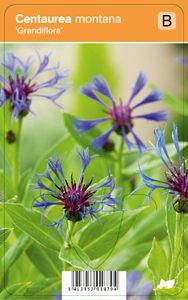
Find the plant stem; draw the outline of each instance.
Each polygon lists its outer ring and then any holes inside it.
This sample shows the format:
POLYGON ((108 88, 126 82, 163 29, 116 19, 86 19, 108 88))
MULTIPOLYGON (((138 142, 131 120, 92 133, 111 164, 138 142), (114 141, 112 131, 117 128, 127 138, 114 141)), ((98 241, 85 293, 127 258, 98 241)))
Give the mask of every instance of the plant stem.
POLYGON ((71 222, 73 221, 68 221, 67 225, 66 238, 65 242, 64 244, 65 248, 71 247, 72 242, 71 240, 72 234, 74 227, 75 223, 71 222))
POLYGON ((18 193, 18 186, 20 178, 20 151, 21 137, 22 123, 22 119, 23 118, 19 119, 18 124, 18 129, 16 139, 16 145, 15 154, 14 171, 14 181, 16 193, 18 193))
POLYGON ((183 219, 184 215, 180 213, 176 213, 176 225, 174 239, 174 251, 172 255, 172 261, 170 271, 170 279, 175 279, 178 269, 178 261, 181 250, 182 241, 183 233, 183 219))
MULTIPOLYGON (((68 221, 67 225, 66 238, 64 243, 64 247, 66 248, 70 248, 72 244, 72 235, 74 227, 75 224, 73 222, 69 221, 68 221)), ((63 263, 63 270, 65 271, 69 269, 69 265, 65 260, 63 263)))
POLYGON ((118 186, 121 182, 121 175, 122 165, 122 161, 124 145, 124 140, 125 139, 121 138, 120 145, 118 153, 117 162, 117 171, 116 176, 117 180, 117 184, 118 186))

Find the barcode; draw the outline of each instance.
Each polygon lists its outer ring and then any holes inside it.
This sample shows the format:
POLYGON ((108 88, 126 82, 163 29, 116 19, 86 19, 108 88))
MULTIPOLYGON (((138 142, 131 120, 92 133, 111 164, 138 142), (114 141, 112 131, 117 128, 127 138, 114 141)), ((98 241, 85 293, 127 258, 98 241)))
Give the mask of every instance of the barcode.
POLYGON ((105 270, 101 271, 85 270, 80 271, 62 271, 62 299, 70 300, 70 295, 72 300, 74 299, 79 300, 98 299, 102 300, 102 299, 106 300, 109 295, 110 299, 125 300, 126 290, 126 271, 107 271, 105 270))
POLYGON ((72 288, 81 287, 89 287, 93 288, 108 287, 114 288, 118 290, 119 288, 119 275, 117 271, 72 271, 71 278, 71 286, 72 288))

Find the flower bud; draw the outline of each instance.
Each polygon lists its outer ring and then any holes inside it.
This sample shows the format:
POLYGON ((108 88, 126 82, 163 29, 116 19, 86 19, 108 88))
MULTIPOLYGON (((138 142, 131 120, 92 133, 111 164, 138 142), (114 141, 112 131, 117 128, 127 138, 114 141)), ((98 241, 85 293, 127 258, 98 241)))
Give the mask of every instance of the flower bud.
POLYGON ((9 144, 15 143, 16 139, 16 137, 15 133, 11 130, 9 130, 6 134, 6 139, 9 144))
POLYGON ((178 196, 175 201, 173 205, 174 209, 177 213, 181 213, 185 214, 188 213, 188 199, 183 198, 185 197, 178 196))
POLYGON ((115 145, 113 141, 109 139, 108 139, 106 143, 104 144, 103 149, 104 150, 107 152, 111 152, 114 151, 115 147, 115 145))

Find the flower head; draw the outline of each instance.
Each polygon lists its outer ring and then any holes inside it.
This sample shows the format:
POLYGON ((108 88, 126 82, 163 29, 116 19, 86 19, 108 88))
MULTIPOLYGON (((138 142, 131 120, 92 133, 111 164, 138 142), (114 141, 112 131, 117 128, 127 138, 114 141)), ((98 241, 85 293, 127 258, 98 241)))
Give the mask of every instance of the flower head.
POLYGON ((158 122, 167 120, 167 115, 166 111, 161 110, 156 112, 141 114, 133 113, 141 106, 158 101, 162 99, 162 95, 160 91, 154 90, 147 96, 138 103, 133 105, 132 104, 135 98, 144 87, 147 81, 145 75, 142 73, 140 73, 136 81, 131 94, 127 102, 117 102, 114 98, 111 92, 107 82, 103 77, 99 76, 93 78, 93 84, 88 84, 84 87, 81 87, 81 93, 93 100, 97 102, 105 108, 105 118, 93 120, 81 120, 76 118, 74 121, 75 129, 81 134, 89 130, 99 124, 106 122, 110 122, 111 126, 109 130, 102 135, 93 140, 92 143, 95 150, 101 149, 104 146, 112 132, 115 132, 123 136, 126 145, 129 150, 134 146, 135 146, 142 152, 146 147, 142 141, 137 135, 134 130, 134 124, 137 119, 144 119, 158 122), (110 106, 103 102, 98 94, 102 96, 106 97, 111 104, 110 106), (135 143, 135 145, 128 139, 128 134, 133 136, 135 143))
POLYGON ((188 170, 181 156, 178 138, 178 134, 176 125, 174 122, 173 127, 172 137, 175 149, 176 149, 178 157, 178 162, 174 163, 171 159, 169 154, 167 150, 164 136, 164 132, 159 128, 155 128, 155 137, 156 145, 152 147, 154 147, 155 152, 159 157, 167 170, 164 172, 165 178, 163 181, 161 180, 154 179, 144 174, 144 173, 140 167, 140 173, 145 186, 146 186, 150 189, 148 195, 149 199, 151 195, 156 189, 161 189, 165 191, 173 196, 172 202, 176 211, 184 213, 188 212, 188 170))
POLYGON ((38 97, 47 99, 54 103, 58 105, 56 101, 60 96, 64 94, 68 87, 61 81, 68 76, 67 70, 60 72, 59 69, 60 65, 59 64, 53 67, 49 66, 49 55, 44 55, 42 58, 38 52, 37 55, 37 59, 33 57, 28 57, 27 61, 23 61, 17 56, 13 53, 8 53, 3 65, 6 71, 7 75, 6 77, 0 76, 0 107, 7 101, 11 102, 10 103, 10 108, 12 112, 12 118, 18 118, 24 116, 31 111, 31 105, 33 97, 38 97), (52 74, 46 81, 44 80, 39 83, 40 75, 46 73, 52 74), (32 75, 32 71, 34 62, 35 60, 37 63, 36 70, 32 75), (51 94, 51 91, 50 94, 42 91, 49 88, 53 89, 51 94))
POLYGON ((55 152, 54 158, 49 158, 46 171, 43 175, 36 174, 37 182, 35 185, 35 190, 40 190, 40 201, 36 200, 34 207, 37 208, 44 208, 45 211, 50 206, 60 206, 62 209, 62 216, 60 220, 54 222, 52 225, 56 226, 56 229, 60 228, 62 230, 63 221, 65 218, 73 222, 84 220, 89 216, 97 218, 97 213, 103 210, 104 206, 108 206, 114 208, 119 202, 111 195, 115 188, 114 181, 109 172, 106 179, 101 183, 92 184, 93 178, 88 182, 85 182, 84 177, 85 172, 92 158, 96 156, 89 156, 89 150, 88 148, 82 152, 77 151, 82 163, 82 167, 79 179, 77 181, 72 173, 70 180, 65 177, 62 166, 62 162, 55 152), (43 183, 45 179, 47 183, 43 183))

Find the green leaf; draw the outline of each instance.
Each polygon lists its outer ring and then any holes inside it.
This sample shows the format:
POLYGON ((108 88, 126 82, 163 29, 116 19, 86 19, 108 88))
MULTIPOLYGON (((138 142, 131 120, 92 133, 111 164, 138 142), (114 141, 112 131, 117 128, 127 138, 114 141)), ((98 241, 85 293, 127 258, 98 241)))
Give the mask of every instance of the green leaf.
POLYGON ((114 212, 100 218, 101 222, 99 223, 97 220, 89 224, 86 229, 81 232, 81 236, 78 243, 81 248, 88 254, 91 259, 95 259, 105 254, 110 250, 114 249, 115 246, 118 240, 128 231, 132 224, 135 220, 136 216, 140 214, 145 208, 137 209, 132 211, 114 212))
POLYGON ((178 287, 181 287, 185 289, 188 289, 188 266, 185 266, 179 273, 177 276, 177 278, 176 283, 178 287))
POLYGON ((149 243, 144 243, 136 245, 133 247, 127 247, 125 242, 125 244, 120 251, 115 251, 115 254, 114 252, 112 257, 111 255, 109 260, 108 258, 105 263, 103 263, 100 267, 100 269, 115 270, 119 270, 123 271, 132 270, 137 267, 137 266, 140 262, 146 255, 151 247, 151 242, 147 242, 149 243))
POLYGON ((173 253, 174 247, 174 237, 176 226, 176 214, 175 209, 174 211, 172 204, 171 206, 172 199, 168 199, 171 197, 168 197, 167 200, 165 208, 166 220, 166 225, 168 237, 170 246, 171 254, 173 253))
MULTIPOLYGON (((143 171, 151 170, 161 164, 162 164, 162 162, 160 158, 155 154, 153 150, 151 151, 146 153, 139 159, 139 163, 143 171)), ((130 175, 136 173, 138 169, 138 161, 136 160, 131 164, 122 170, 122 173, 126 175, 130 175)), ((170 143, 166 145, 166 147, 170 157, 173 158, 176 154, 177 156, 177 152, 175 148, 173 143, 170 143)), ((183 142, 179 142, 180 150, 183 150, 187 145, 187 143, 183 142)))
MULTIPOLYGON (((7 199, 10 198, 14 195, 13 187, 12 186, 11 178, 10 174, 7 173, 9 172, 5 172, 5 171, 1 169, 0 172, 0 199, 2 195, 1 194, 3 190, 3 194, 6 189, 6 195, 7 199)), ((5 169, 7 170, 7 168, 5 165, 5 169)), ((0 155, 4 155, 3 156, 5 155, 0 153, 0 155)))
POLYGON ((91 268, 91 263, 90 259, 86 253, 79 247, 75 245, 70 246, 72 247, 66 247, 68 248, 62 247, 59 254, 59 258, 69 264, 76 268, 85 270, 86 269, 91 268))
POLYGON ((154 278, 155 283, 156 287, 160 282, 161 279, 167 280, 167 277, 169 268, 167 258, 165 253, 162 247, 154 237, 151 250, 149 254, 148 261, 148 266, 152 273, 154 278))
POLYGON ((172 109, 176 112, 180 114, 181 115, 188 116, 188 106, 185 100, 184 102, 183 99, 176 98, 171 95, 168 93, 164 93, 164 99, 163 101, 167 103, 170 107, 172 109))
POLYGON ((133 246, 137 244, 153 240, 153 238, 154 232, 156 237, 160 239, 166 235, 165 224, 165 219, 164 208, 162 207, 150 213, 139 221, 139 222, 130 232, 126 238, 126 242, 127 246, 133 246))
POLYGON ((24 299, 36 299, 39 297, 39 299, 44 299, 43 297, 41 298, 40 296, 44 296, 45 298, 45 300, 48 299, 52 299, 53 295, 54 297, 55 292, 59 291, 61 288, 61 281, 58 277, 56 278, 46 278, 38 281, 30 285, 25 291, 23 297, 24 295, 24 299))
POLYGON ((0 228, 0 246, 3 245, 4 241, 8 238, 12 230, 13 229, 7 228, 0 228))
MULTIPOLYGON (((172 96, 172 95, 167 92, 164 92, 163 95, 163 101, 170 106, 170 108, 181 115, 188 116, 188 106, 186 102, 182 99, 176 98, 172 96)), ((155 89, 158 87, 152 83, 150 83, 150 87, 153 89, 155 89)))
POLYGON ((23 199, 24 197, 25 190, 27 189, 27 184, 29 180, 32 175, 31 173, 32 171, 33 170, 29 169, 25 171, 21 176, 19 184, 18 193, 18 199, 23 199))
POLYGON ((58 256, 57 256, 56 252, 53 251, 38 244, 34 242, 27 248, 26 252, 28 256, 31 261, 40 272, 42 274, 46 277, 52 277, 59 276, 61 272, 61 265, 59 262, 58 256))
POLYGON ((24 234, 22 234, 18 237, 17 237, 16 241, 6 252, 4 257, 2 258, 1 263, 2 264, 4 265, 4 272, 6 273, 27 248, 31 242, 31 240, 29 236, 24 234))
POLYGON ((181 289, 177 287, 173 286, 175 287, 169 288, 156 288, 155 291, 159 294, 157 295, 163 296, 163 298, 166 300, 164 297, 165 296, 168 296, 168 299, 171 299, 173 296, 173 298, 178 299, 187 299, 183 297, 183 298, 180 295, 181 289), (170 297, 171 295, 171 298, 170 297))
POLYGON ((56 251, 59 251, 63 241, 61 236, 58 231, 54 237, 54 228, 44 225, 46 224, 50 224, 51 222, 44 216, 43 215, 43 220, 44 224, 41 224, 40 220, 41 218, 41 214, 37 212, 32 210, 26 209, 22 206, 19 204, 5 204, 5 209, 8 214, 11 218, 13 222, 19 229, 27 234, 37 242, 45 247, 49 248, 56 251))
POLYGON ((18 297, 22 296, 24 292, 31 283, 32 282, 26 282, 24 283, 20 283, 9 286, 0 293, 0 299, 4 300, 6 299, 13 300, 11 299, 16 299, 18 297))

